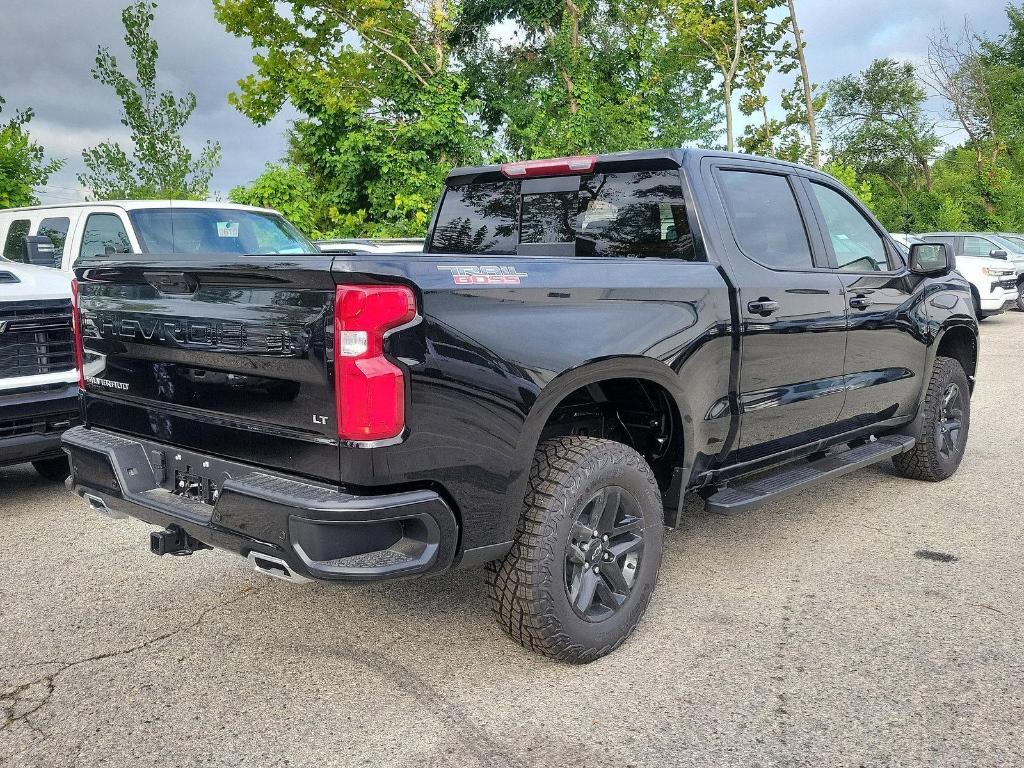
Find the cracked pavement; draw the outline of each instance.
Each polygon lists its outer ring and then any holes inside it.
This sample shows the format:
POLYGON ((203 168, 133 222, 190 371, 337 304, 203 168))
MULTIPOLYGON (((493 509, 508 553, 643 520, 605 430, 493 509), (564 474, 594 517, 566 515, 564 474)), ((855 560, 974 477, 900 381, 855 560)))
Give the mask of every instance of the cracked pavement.
POLYGON ((471 766, 1003 766, 1024 764, 1024 535, 1021 525, 1024 315, 1011 313, 985 321, 969 451, 958 475, 943 484, 898 479, 887 465, 873 467, 735 518, 712 517, 691 502, 682 529, 669 533, 659 587, 638 632, 618 652, 587 667, 570 667, 530 655, 506 639, 488 613, 480 572, 458 572, 427 580, 351 588, 269 582, 229 554, 204 552, 189 558, 154 558, 148 551, 148 525, 100 517, 60 486, 44 482, 28 466, 0 470, 0 525, 4 532, 0 571, 0 766, 471 766))

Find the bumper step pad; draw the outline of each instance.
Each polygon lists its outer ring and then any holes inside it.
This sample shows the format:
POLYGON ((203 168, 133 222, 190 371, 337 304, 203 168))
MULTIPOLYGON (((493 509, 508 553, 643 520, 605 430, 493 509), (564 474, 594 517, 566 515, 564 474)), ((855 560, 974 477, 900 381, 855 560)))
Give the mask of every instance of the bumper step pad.
POLYGON ((916 441, 910 436, 888 436, 843 451, 810 461, 789 465, 774 473, 760 476, 756 479, 721 489, 706 500, 706 511, 716 514, 727 515, 750 509, 816 484, 880 462, 912 449, 916 441))

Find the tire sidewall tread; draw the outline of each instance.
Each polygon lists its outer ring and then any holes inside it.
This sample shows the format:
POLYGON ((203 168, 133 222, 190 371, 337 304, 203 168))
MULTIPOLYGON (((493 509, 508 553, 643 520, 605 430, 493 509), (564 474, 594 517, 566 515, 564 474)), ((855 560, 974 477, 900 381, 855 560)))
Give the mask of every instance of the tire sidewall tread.
POLYGON ((647 607, 657 579, 663 549, 664 529, 660 490, 646 460, 628 446, 608 440, 586 437, 561 437, 542 442, 535 455, 521 517, 513 547, 505 559, 488 564, 488 598, 501 626, 522 646, 552 658, 577 663, 590 662, 616 649, 637 626, 647 607), (644 548, 636 581, 626 603, 612 616, 600 622, 588 622, 574 612, 565 593, 564 576, 565 548, 570 529, 585 504, 602 486, 619 485, 636 498, 644 516, 644 548))

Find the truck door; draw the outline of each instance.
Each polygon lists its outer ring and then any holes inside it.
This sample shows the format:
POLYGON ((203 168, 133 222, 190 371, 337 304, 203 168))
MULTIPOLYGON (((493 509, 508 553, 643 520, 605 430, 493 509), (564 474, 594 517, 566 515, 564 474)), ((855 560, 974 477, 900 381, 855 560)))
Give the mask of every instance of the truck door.
POLYGON ((921 300, 923 294, 913 292, 911 278, 900 256, 880 225, 872 219, 846 190, 823 179, 805 178, 804 184, 824 239, 829 258, 845 288, 849 318, 845 362, 847 395, 840 419, 847 430, 913 414, 922 386, 927 347, 918 330, 927 326, 926 309, 921 300))
POLYGON ((720 195, 721 245, 731 281, 737 290, 740 327, 740 366, 736 404, 740 414, 739 451, 732 459, 744 462, 792 448, 832 435, 844 403, 844 361, 846 341, 847 309, 842 282, 830 267, 814 222, 806 220, 807 205, 799 179, 782 166, 769 163, 721 161, 713 164, 713 179, 720 195))

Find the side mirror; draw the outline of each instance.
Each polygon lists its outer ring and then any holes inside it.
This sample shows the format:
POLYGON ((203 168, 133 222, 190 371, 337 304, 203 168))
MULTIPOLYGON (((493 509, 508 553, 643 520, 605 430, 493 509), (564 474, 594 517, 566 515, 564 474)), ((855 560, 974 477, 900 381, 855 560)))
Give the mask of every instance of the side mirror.
POLYGON ((990 251, 990 257, 1006 260, 1008 260, 1008 251, 1001 249, 994 249, 990 251))
POLYGON ((913 274, 926 277, 938 277, 947 275, 955 269, 956 263, 952 250, 947 244, 937 243, 915 243, 910 246, 910 269, 913 274))
POLYGON ((23 236, 22 251, 24 263, 53 268, 60 268, 60 258, 56 253, 55 247, 48 236, 23 236))

